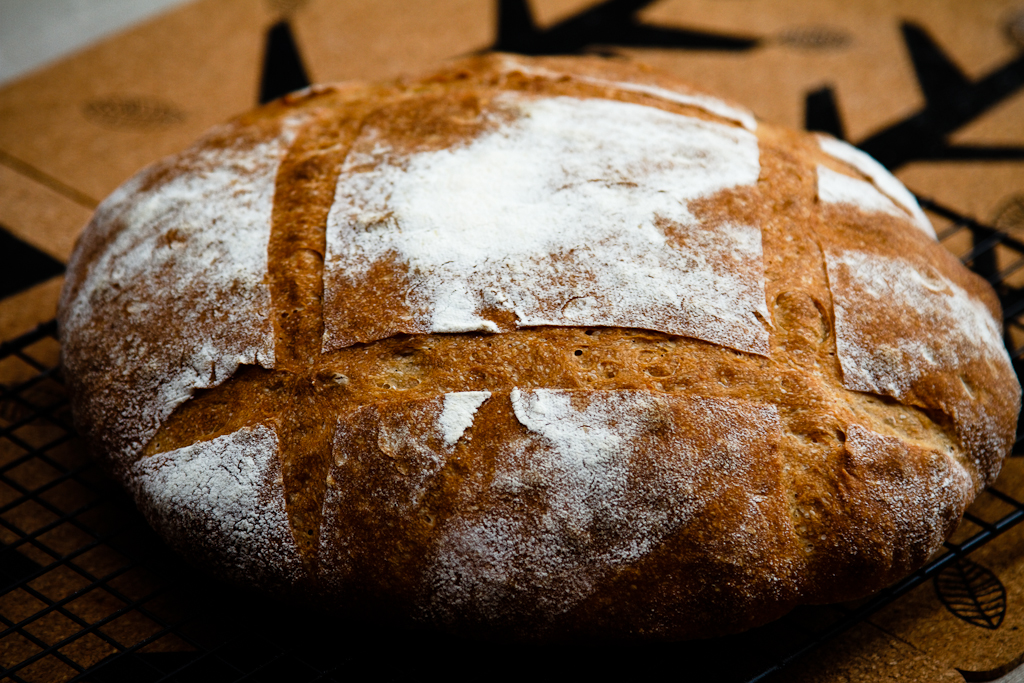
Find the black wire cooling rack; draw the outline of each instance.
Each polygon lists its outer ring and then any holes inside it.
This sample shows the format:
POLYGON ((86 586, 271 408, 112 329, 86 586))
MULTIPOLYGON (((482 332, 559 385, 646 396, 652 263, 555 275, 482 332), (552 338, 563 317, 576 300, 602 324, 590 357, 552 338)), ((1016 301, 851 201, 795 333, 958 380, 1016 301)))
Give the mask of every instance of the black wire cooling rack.
MULTIPOLYGON (((90 681, 95 683, 177 681, 334 681, 369 672, 383 680, 417 677, 434 670, 454 679, 515 676, 664 675, 666 665, 685 679, 712 681, 761 681, 953 565, 969 566, 964 556, 1024 520, 1024 503, 997 488, 988 488, 971 508, 946 553, 899 583, 854 606, 804 607, 773 624, 733 637, 690 643, 579 643, 554 646, 479 643, 426 632, 390 630, 291 608, 213 582, 192 570, 164 548, 125 495, 86 457, 71 425, 67 399, 60 377, 55 322, 0 345, 0 514, 0 603, 2 676, 14 681, 90 681)), ((938 225, 940 241, 997 289, 1005 311, 1005 338, 1019 376, 1024 350, 1024 246, 1015 236, 970 219, 932 201, 920 199, 938 225)), ((1024 452, 1019 434, 1013 455, 1024 452)))

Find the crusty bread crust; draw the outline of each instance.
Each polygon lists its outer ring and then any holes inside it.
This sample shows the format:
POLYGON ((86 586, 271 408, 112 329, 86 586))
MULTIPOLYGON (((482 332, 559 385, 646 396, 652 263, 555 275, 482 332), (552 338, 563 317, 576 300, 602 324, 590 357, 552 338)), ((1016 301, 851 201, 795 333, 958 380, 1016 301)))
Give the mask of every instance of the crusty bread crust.
POLYGON ((428 622, 475 634, 537 638, 587 634, 685 639, 734 632, 776 618, 796 605, 854 598, 884 586, 924 562, 952 531, 980 488, 994 480, 1012 444, 1021 392, 1000 338, 998 301, 990 288, 943 249, 913 198, 882 168, 842 142, 758 123, 749 113, 642 67, 597 59, 535 59, 493 55, 458 62, 424 78, 388 84, 325 86, 292 95, 216 129, 195 146, 140 173, 103 203, 75 249, 59 311, 64 363, 78 428, 136 499, 153 526, 188 557, 227 578, 315 603, 428 622))

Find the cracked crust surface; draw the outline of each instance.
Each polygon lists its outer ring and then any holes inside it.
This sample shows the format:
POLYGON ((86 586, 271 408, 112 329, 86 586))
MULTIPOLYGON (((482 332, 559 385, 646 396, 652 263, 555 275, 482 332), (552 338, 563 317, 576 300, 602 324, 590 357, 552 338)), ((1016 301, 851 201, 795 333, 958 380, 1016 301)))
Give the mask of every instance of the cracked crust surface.
POLYGON ((897 182, 838 143, 756 122, 749 113, 641 68, 594 59, 526 59, 495 55, 456 63, 423 79, 380 85, 327 86, 291 96, 221 127, 188 151, 144 171, 102 204, 72 258, 60 313, 65 368, 80 429, 172 545, 223 576, 312 602, 425 621, 468 632, 536 638, 586 634, 687 638, 732 632, 763 623, 800 604, 864 596, 921 564, 953 530, 978 489, 995 478, 1012 441, 1021 393, 999 338, 995 294, 935 242, 923 215, 897 182))

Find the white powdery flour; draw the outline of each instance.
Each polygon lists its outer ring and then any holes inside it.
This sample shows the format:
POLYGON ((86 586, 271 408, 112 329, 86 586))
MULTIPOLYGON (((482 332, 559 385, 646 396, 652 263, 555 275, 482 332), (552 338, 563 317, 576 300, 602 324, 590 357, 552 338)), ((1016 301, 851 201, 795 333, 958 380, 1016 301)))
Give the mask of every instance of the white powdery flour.
POLYGON ((827 135, 818 135, 820 148, 833 157, 851 165, 869 178, 880 191, 899 204, 910 213, 916 225, 924 232, 932 238, 936 237, 933 226, 911 192, 881 164, 866 153, 849 144, 827 135))
POLYGON ((278 459, 279 445, 276 434, 270 427, 258 426, 139 460, 133 467, 133 478, 140 507, 149 513, 150 522, 174 543, 208 552, 211 556, 230 558, 223 564, 231 576, 251 581, 280 579, 298 570, 300 562, 285 508, 284 491, 278 459))
POLYGON ((544 389, 514 390, 509 395, 514 415, 529 433, 497 457, 487 504, 447 519, 429 577, 431 609, 446 618, 463 610, 500 613, 511 605, 553 613, 563 612, 590 593, 607 574, 641 558, 729 489, 728 497, 741 518, 735 530, 724 532, 710 544, 731 544, 732 551, 753 561, 761 551, 756 539, 772 535, 759 486, 750 484, 759 468, 770 469, 772 463, 757 463, 758 455, 778 437, 779 421, 776 406, 635 391, 581 392, 544 389), (675 415, 685 413, 694 430, 677 429, 675 415))
POLYGON ((738 123, 748 130, 754 132, 757 127, 756 119, 749 111, 732 106, 719 99, 706 95, 682 93, 652 85, 622 82, 616 82, 583 76, 578 78, 582 81, 599 85, 613 86, 621 90, 641 93, 676 103, 701 109, 715 115, 738 123))
POLYGON ((1001 365, 1009 362, 1001 338, 999 326, 983 303, 937 272, 920 269, 908 260, 874 255, 858 251, 826 251, 826 266, 834 303, 837 350, 843 373, 843 384, 849 389, 884 394, 902 400, 918 379, 928 373, 955 373, 962 364, 981 358, 999 359, 1001 365))
POLYGON ((904 212, 899 209, 891 199, 882 193, 871 183, 836 172, 820 164, 817 168, 817 196, 823 202, 852 204, 866 211, 877 211, 900 217, 906 217, 904 212))
POLYGON ((476 412, 486 399, 492 395, 490 391, 467 391, 465 392, 453 392, 445 394, 442 412, 438 420, 446 446, 451 446, 458 442, 462 435, 473 423, 476 412))
POLYGON ((384 488, 376 488, 372 496, 378 497, 386 510, 379 514, 409 519, 423 513, 423 499, 467 430, 472 428, 478 408, 492 396, 488 391, 449 392, 427 399, 390 402, 382 414, 378 405, 364 405, 355 413, 338 419, 332 446, 333 462, 328 475, 322 510, 322 533, 318 552, 320 565, 332 568, 330 581, 341 580, 352 567, 351 546, 359 532, 351 522, 351 506, 365 494, 363 471, 376 468, 391 469, 394 476, 384 488), (359 459, 368 442, 376 444, 377 450, 364 455, 365 461, 359 459))
POLYGON ((270 292, 267 284, 268 254, 275 180, 279 164, 295 136, 301 118, 285 119, 278 137, 255 143, 244 139, 214 148, 204 148, 202 141, 182 155, 179 162, 189 170, 144 190, 161 168, 153 167, 124 184, 99 206, 93 225, 116 231, 111 242, 89 269, 76 298, 69 302, 63 323, 67 336, 106 350, 108 367, 123 373, 107 401, 116 414, 109 427, 122 435, 131 453, 141 450, 174 409, 189 398, 196 389, 213 387, 230 377, 241 363, 274 367, 275 355, 270 292))
POLYGON ((506 74, 516 70, 529 75, 557 79, 567 76, 576 81, 626 91, 645 94, 659 99, 700 109, 719 117, 738 123, 748 130, 754 132, 757 127, 756 119, 750 111, 727 103, 717 98, 701 93, 686 93, 651 84, 616 81, 580 74, 570 74, 532 65, 522 61, 511 55, 505 55, 503 60, 506 74))
MULTIPOLYGON (((850 476, 860 480, 873 491, 869 505, 876 510, 880 505, 885 511, 873 525, 872 532, 885 538, 893 547, 940 548, 944 539, 945 523, 969 504, 975 494, 972 478, 965 468, 949 453, 929 453, 930 466, 925 472, 914 471, 913 462, 906 445, 897 438, 885 436, 855 424, 847 426, 846 448, 848 463, 845 468, 850 476)), ((855 511, 850 513, 853 517, 869 518, 869 515, 855 511)))
MULTIPOLYGON (((401 332, 499 331, 499 325, 481 313, 496 310, 514 312, 519 327, 545 325, 638 327, 688 336, 752 353, 768 353, 768 333, 756 313, 767 319, 760 230, 739 224, 702 225, 690 211, 688 201, 756 182, 760 169, 757 137, 741 128, 617 101, 560 97, 539 100, 505 93, 498 105, 516 112, 516 119, 457 148, 408 155, 395 153, 369 129, 355 145, 341 173, 328 221, 324 295, 330 303, 336 283, 357 289, 372 267, 390 259, 407 268, 409 318, 401 332)), ((353 343, 349 322, 338 316, 325 322, 324 350, 333 350, 353 343)), ((395 305, 382 300, 383 311, 395 305)))

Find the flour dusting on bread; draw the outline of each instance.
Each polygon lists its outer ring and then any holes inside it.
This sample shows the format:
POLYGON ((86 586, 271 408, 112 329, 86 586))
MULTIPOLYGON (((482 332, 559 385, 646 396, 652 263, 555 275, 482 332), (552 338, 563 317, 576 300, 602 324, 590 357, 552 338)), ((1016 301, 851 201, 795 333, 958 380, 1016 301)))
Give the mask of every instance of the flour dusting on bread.
POLYGON ((506 73, 519 72, 532 76, 553 79, 572 79, 579 82, 625 92, 640 93, 670 102, 700 109, 716 116, 739 124, 753 133, 757 128, 756 118, 750 111, 703 93, 688 91, 681 88, 671 89, 650 83, 631 82, 598 77, 580 73, 569 73, 545 67, 539 67, 510 55, 506 55, 503 65, 506 73))
MULTIPOLYGON (((70 279, 64 297, 75 284, 74 296, 62 305, 61 325, 72 344, 90 347, 106 359, 82 370, 104 374, 103 393, 93 392, 86 400, 129 455, 140 452, 167 417, 197 389, 212 387, 229 378, 242 363, 274 367, 275 354, 270 295, 267 286, 267 252, 277 167, 294 136, 299 120, 285 119, 274 137, 255 139, 227 125, 208 136, 222 142, 214 147, 200 143, 175 160, 176 172, 159 163, 128 182, 101 204, 92 222, 100 228, 89 236, 90 241, 106 241, 106 247, 77 283, 70 279)), ((64 353, 73 367, 77 355, 64 353)), ((68 268, 78 269, 74 259, 68 268)))
POLYGON ((528 431, 524 437, 510 441, 497 457, 498 469, 477 513, 470 510, 449 520, 441 536, 429 581, 431 609, 442 619, 458 619, 457 614, 499 614, 509 611, 558 615, 588 597, 604 577, 637 562, 668 537, 683 529, 729 488, 738 517, 736 533, 713 541, 753 566, 762 564, 765 548, 788 542, 784 523, 771 530, 765 525, 778 521, 775 506, 755 493, 778 484, 763 456, 773 450, 780 428, 776 407, 743 402, 703 399, 636 391, 512 390, 509 396, 515 417, 528 431), (731 483, 725 485, 719 473, 727 472, 731 483), (516 500, 536 501, 527 507, 516 500))
POLYGON ((931 237, 936 238, 933 226, 913 195, 904 185, 883 166, 869 155, 853 146, 831 136, 818 134, 818 139, 821 149, 835 158, 849 164, 869 178, 880 191, 899 204, 910 214, 918 228, 931 237))
POLYGON ((887 196, 882 193, 871 183, 839 173, 823 165, 817 165, 817 191, 819 200, 829 203, 843 203, 853 205, 865 211, 877 211, 904 218, 905 214, 887 196))
POLYGON ((467 392, 452 392, 445 395, 444 399, 443 410, 439 418, 439 423, 444 439, 445 445, 450 446, 458 442, 464 433, 473 423, 475 414, 481 404, 491 396, 491 392, 483 391, 471 391, 467 392))
POLYGON ((835 308, 836 346, 843 373, 843 383, 847 388, 891 396, 898 399, 905 398, 913 385, 925 374, 956 371, 971 361, 985 358, 1000 363, 1009 363, 997 324, 984 304, 933 269, 920 268, 905 258, 884 256, 858 251, 826 252, 826 262, 835 308))
POLYGON ((136 498, 151 524, 182 548, 200 549, 231 578, 276 583, 292 580, 302 565, 285 510, 284 486, 281 479, 280 448, 276 433, 271 427, 258 426, 140 460, 132 466, 135 479, 136 498))
MULTIPOLYGON (((598 325, 636 327, 689 336, 753 353, 767 354, 768 332, 756 314, 767 320, 759 229, 738 224, 702 225, 689 210, 689 201, 757 182, 759 171, 757 137, 743 129, 627 103, 567 98, 531 99, 509 93, 498 98, 503 108, 516 111, 514 121, 450 149, 406 155, 392 150, 375 130, 364 132, 365 144, 356 142, 338 181, 337 195, 328 219, 325 296, 330 304, 334 283, 347 282, 348 297, 377 265, 394 258, 405 273, 410 320, 397 328, 405 332, 497 332, 503 325, 485 315, 489 311, 512 311, 519 327, 546 325, 598 325)), ((335 315, 325 322, 324 348, 329 351, 386 334, 361 328, 353 339, 350 322, 335 315)))
POLYGON ((65 371, 79 430, 131 492, 157 531, 193 560, 232 580, 323 607, 424 621, 477 637, 544 639, 585 636, 681 639, 737 632, 780 616, 800 603, 854 599, 896 581, 942 546, 976 491, 994 478, 1014 439, 1021 394, 1000 336, 997 296, 942 248, 912 195, 879 165, 848 145, 755 121, 749 113, 640 67, 614 61, 485 55, 458 62, 417 81, 311 88, 217 128, 194 148, 144 171, 102 204, 70 262, 59 318, 65 371))
POLYGON ((924 561, 926 553, 922 549, 939 547, 972 499, 974 488, 970 475, 951 454, 924 451, 893 437, 884 436, 859 425, 850 425, 847 430, 845 471, 851 476, 849 487, 864 487, 860 496, 850 496, 847 502, 855 516, 867 495, 878 508, 874 520, 876 533, 884 539, 896 561, 908 564, 924 561), (906 555, 919 555, 910 559, 906 555))

